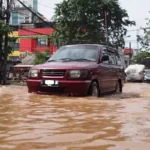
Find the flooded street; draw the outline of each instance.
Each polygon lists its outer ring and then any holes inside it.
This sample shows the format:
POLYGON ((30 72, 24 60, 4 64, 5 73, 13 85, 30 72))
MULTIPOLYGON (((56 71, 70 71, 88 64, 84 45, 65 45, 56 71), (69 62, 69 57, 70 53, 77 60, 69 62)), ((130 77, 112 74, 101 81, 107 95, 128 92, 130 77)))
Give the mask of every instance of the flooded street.
POLYGON ((150 93, 150 84, 142 83, 126 83, 123 94, 117 95, 106 95, 98 99, 90 98, 76 98, 38 95, 32 94, 28 94, 26 86, 16 86, 0 87, 0 149, 3 150, 7 149, 22 150, 98 150, 150 150, 150 93))

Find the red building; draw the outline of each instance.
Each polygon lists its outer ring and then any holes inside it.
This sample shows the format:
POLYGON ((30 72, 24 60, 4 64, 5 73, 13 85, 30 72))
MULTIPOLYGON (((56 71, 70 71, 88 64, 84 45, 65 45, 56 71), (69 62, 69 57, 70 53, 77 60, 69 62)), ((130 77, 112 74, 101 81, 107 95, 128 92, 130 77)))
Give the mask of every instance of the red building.
POLYGON ((19 34, 20 42, 20 52, 23 53, 28 52, 35 53, 37 50, 41 52, 45 52, 48 49, 50 49, 50 53, 52 54, 56 51, 56 47, 53 46, 51 40, 50 35, 52 34, 53 30, 52 28, 32 28, 28 29, 19 29, 18 34, 19 34))

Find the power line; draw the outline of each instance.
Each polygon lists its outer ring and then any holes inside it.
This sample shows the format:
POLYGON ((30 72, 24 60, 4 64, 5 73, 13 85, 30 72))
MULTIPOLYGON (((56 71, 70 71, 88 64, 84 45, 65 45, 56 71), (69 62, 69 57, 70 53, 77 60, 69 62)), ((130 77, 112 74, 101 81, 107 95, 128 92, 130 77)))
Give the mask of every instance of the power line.
MULTIPOLYGON (((33 11, 25 5, 19 0, 16 0, 19 2, 27 9, 34 15, 38 17, 40 19, 45 23, 47 24, 48 23, 44 21, 46 20, 44 20, 40 17, 33 11)), ((135 29, 137 30, 129 30, 126 32, 137 31, 140 29, 135 29)), ((32 31, 28 30, 31 32, 34 32, 32 31)), ((51 27, 53 28, 52 25, 51 27)), ((41 33, 39 33, 40 34, 41 36, 41 33)), ((44 6, 46 6, 45 4, 44 6)), ((140 31, 141 30, 142 30, 141 28, 140 31)), ((42 3, 42 5, 43 5, 43 4, 42 3)), ((55 30, 56 30, 56 29, 55 28, 55 30)), ((58 31, 58 30, 57 29, 57 31, 58 31)), ((117 33, 117 32, 116 31, 116 33, 117 33)), ((42 35, 43 35, 44 34, 42 34, 42 35)))
MULTIPOLYGON (((18 28, 19 29, 31 32, 36 34, 43 35, 51 35, 49 34, 45 34, 38 32, 27 29, 23 28, 18 28)), ((16 27, 12 26, 11 27, 15 29, 16 29, 16 27)))
MULTIPOLYGON (((44 34, 39 32, 28 30, 30 29, 18 28, 19 29, 31 32, 36 34, 43 35, 51 35, 49 34, 44 34)), ((11 10, 16 12, 19 13, 21 12, 19 12, 15 10, 11 10)), ((20 14, 22 14, 27 16, 29 17, 31 17, 23 13, 20 14)), ((17 29, 13 26, 10 26, 15 29, 17 29)))
MULTIPOLYGON (((13 11, 18 13, 19 14, 26 15, 24 16, 32 17, 24 13, 20 12, 15 9, 10 11, 14 12, 13 11)), ((127 32, 131 32, 135 31, 144 30, 142 29, 135 29, 133 30, 127 30, 127 32)), ((116 32, 114 33, 118 33, 120 32, 116 32)), ((148 29, 150 29, 150 28, 147 28, 148 29)), ((143 28, 145 29, 147 29, 145 28, 143 28)), ((104 32, 105 32, 105 31, 104 30, 104 32)))
POLYGON ((51 25, 42 18, 39 16, 33 11, 22 2, 20 0, 16 0, 28 10, 35 16, 38 17, 41 21, 50 26, 55 30, 58 31, 57 29, 52 26, 54 25, 51 25))
POLYGON ((124 41, 127 42, 137 42, 137 40, 127 40, 129 41, 124 41))
POLYGON ((49 6, 42 4, 38 2, 37 4, 38 4, 45 7, 52 9, 56 9, 49 6))
POLYGON ((150 29, 150 27, 141 27, 141 28, 130 30, 126 30, 129 32, 138 31, 139 30, 150 29))
MULTIPOLYGON (((10 11, 12 12, 11 13, 15 12, 19 14, 24 15, 30 18, 31 17, 33 16, 30 16, 24 13, 20 12, 15 9, 10 11)), ((33 23, 33 19, 31 23, 30 21, 31 25, 33 23)))
POLYGON ((24 15, 30 17, 30 16, 24 13, 20 12, 15 9, 13 9, 12 11, 11 9, 11 13, 16 12, 16 13, 24 15))
MULTIPOLYGON (((43 21, 43 22, 48 23, 44 20, 42 20, 44 19, 39 16, 33 11, 23 3, 19 0, 16 0, 20 3, 33 14, 43 21)), ((141 28, 139 29, 127 30, 127 32, 137 31, 137 30, 150 29, 150 28, 141 28)), ((42 6, 44 6, 51 9, 55 9, 51 7, 40 3, 38 2, 36 3, 42 6)), ((52 28, 54 28, 53 26, 52 28)), ((18 13, 19 13, 19 12, 18 11, 18 13)), ((23 13, 22 12, 22 14, 23 14, 23 13)), ((28 16, 28 15, 27 14, 27 16, 28 16)), ((56 30, 56 29, 55 28, 55 30, 56 30)), ((116 33, 117 33, 117 32, 116 31, 116 33)))
MULTIPOLYGON (((45 23, 47 24, 49 22, 47 22, 42 18, 39 16, 33 11, 23 3, 19 0, 16 0, 19 2, 28 10, 34 15, 44 22, 45 23)), ((148 29, 150 28, 144 28, 142 29, 137 29, 131 30, 127 30, 127 32, 138 31, 139 30, 148 29)), ((51 8, 49 6, 39 3, 37 4, 47 7, 51 8)), ((51 27, 57 31, 59 30, 55 28, 54 28, 51 24, 51 27)), ((49 23, 48 25, 50 26, 49 23)), ((116 31, 115 33, 117 33, 116 31)), ((18 11, 18 13, 19 13, 19 12, 18 11)), ((23 14, 23 13, 22 12, 22 14, 23 14)), ((24 15, 25 15, 25 14, 24 13, 24 15)), ((27 14, 27 16, 28 16, 28 15, 27 14)), ((118 31, 118 33, 119 33, 119 32, 118 31)))
MULTIPOLYGON (((24 13, 17 11, 17 9, 13 9, 12 11, 11 9, 11 13, 15 12, 19 14, 24 15, 30 18, 31 17, 33 16, 30 16, 24 13)), ((33 23, 33 19, 31 23, 30 21, 31 25, 33 23)))
MULTIPOLYGON (((27 29, 23 28, 18 28, 18 29, 27 31, 33 33, 40 35, 45 35, 50 36, 52 34, 45 34, 38 32, 27 29)), ((125 40, 125 42, 136 42, 136 40, 125 40)), ((94 37, 96 38, 97 37, 93 35, 93 36, 91 34, 90 38, 91 36, 94 37)), ((10 27, 13 27, 15 29, 17 28, 13 26, 10 27)), ((104 36, 100 35, 102 36, 99 37, 106 37, 104 36)), ((34 36, 34 35, 33 34, 33 36, 34 36)))

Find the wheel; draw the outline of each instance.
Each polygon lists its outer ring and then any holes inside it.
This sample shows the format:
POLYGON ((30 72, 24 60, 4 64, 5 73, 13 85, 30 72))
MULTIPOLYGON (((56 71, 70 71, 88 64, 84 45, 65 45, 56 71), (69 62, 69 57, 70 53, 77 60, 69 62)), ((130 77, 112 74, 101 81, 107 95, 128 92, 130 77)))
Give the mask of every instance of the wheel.
POLYGON ((90 88, 89 94, 91 95, 89 96, 95 97, 99 97, 100 96, 100 92, 98 84, 95 82, 93 82, 90 88))
POLYGON ((120 82, 118 81, 117 85, 116 86, 115 92, 118 93, 122 93, 122 86, 120 82))

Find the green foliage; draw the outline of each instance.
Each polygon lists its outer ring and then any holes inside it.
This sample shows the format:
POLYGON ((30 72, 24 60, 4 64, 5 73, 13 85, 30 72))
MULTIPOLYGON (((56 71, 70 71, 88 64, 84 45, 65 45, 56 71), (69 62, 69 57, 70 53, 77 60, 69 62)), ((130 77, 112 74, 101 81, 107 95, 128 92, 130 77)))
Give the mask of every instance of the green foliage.
POLYGON ((43 52, 41 52, 37 50, 36 53, 34 63, 34 65, 41 64, 45 62, 46 62, 46 57, 49 56, 49 50, 47 49, 45 53, 43 52))
POLYGON ((11 33, 13 30, 10 26, 5 24, 3 20, 0 20, 0 29, 1 33, 0 31, 1 35, 4 35, 6 32, 11 33))
POLYGON ((149 51, 150 49, 150 20, 148 19, 146 19, 147 21, 146 25, 149 27, 146 28, 142 28, 144 32, 144 35, 142 36, 137 36, 137 39, 140 43, 142 48, 140 49, 143 49, 147 51, 149 51))
POLYGON ((135 57, 134 55, 133 61, 134 63, 139 64, 143 64, 147 67, 150 68, 150 53, 145 51, 138 53, 135 57))
POLYGON ((47 48, 45 50, 46 55, 49 56, 50 54, 50 50, 51 49, 47 48))
MULTIPOLYGON (((7 48, 7 52, 4 48, 5 38, 4 39, 5 35, 5 34, 9 34, 13 32, 13 30, 10 26, 5 24, 1 19, 0 22, 0 64, 2 65, 6 54, 7 56, 13 52, 14 48, 8 45, 7 48)), ((8 37, 8 43, 11 42, 15 42, 17 39, 18 38, 12 37, 8 37)))
POLYGON ((135 21, 130 21, 127 13, 125 9, 122 9, 118 2, 118 0, 86 0, 65 0, 61 3, 56 5, 55 14, 54 18, 53 16, 53 21, 57 23, 55 25, 57 30, 53 33, 53 41, 54 45, 59 47, 59 46, 67 44, 72 44, 93 43, 102 44, 106 44, 105 31, 105 11, 109 12, 108 13, 107 17, 108 29, 108 41, 109 45, 118 46, 123 46, 124 44, 124 35, 126 35, 127 31, 128 30, 124 27, 131 25, 135 25, 135 21))

